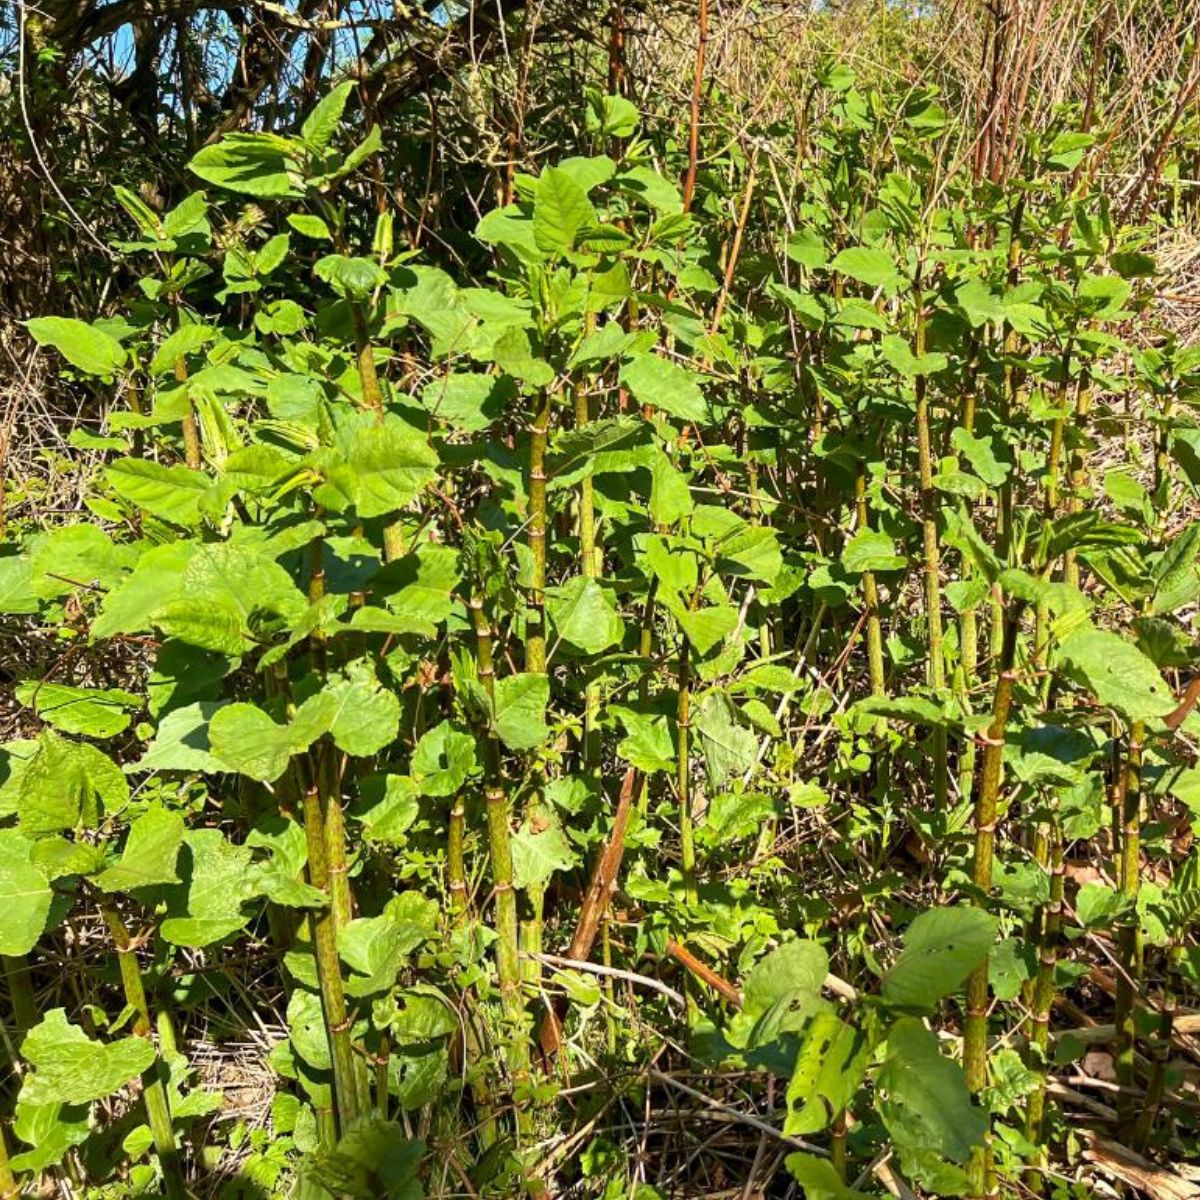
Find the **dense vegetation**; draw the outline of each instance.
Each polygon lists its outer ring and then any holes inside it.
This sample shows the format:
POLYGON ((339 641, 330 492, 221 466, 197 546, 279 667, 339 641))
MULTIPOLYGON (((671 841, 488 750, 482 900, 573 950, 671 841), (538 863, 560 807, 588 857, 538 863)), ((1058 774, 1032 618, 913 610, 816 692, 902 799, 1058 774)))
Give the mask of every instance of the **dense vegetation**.
POLYGON ((171 18, 177 61, 142 53, 159 16, 82 9, 14 24, 13 88, 0 101, 29 176, 7 288, 12 361, 0 569, 1 670, 13 681, 0 760, 0 929, 8 1068, 0 1084, 0 1195, 301 1197, 546 1196, 1198 1196, 1200 904, 1197 605, 1200 590, 1200 349, 1173 304, 1188 300, 1200 162, 1200 19, 1186 7, 1003 4, 982 11, 715 9, 649 16, 633 8, 566 14, 519 5, 426 18, 419 51, 337 37, 387 22, 357 9, 261 7, 285 45, 211 9, 171 18), (134 50, 132 75, 105 76, 96 45, 134 50), (54 103, 66 104, 62 142, 43 147, 54 103), (205 30, 234 40, 202 62, 205 30))

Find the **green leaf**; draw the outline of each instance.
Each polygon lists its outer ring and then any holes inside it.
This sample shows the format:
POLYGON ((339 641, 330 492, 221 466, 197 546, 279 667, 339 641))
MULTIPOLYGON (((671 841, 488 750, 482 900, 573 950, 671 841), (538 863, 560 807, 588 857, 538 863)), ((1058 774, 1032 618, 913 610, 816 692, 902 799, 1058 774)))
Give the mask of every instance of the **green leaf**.
MULTIPOLYGON (((973 328, 978 328, 990 322, 998 324, 1004 320, 1004 309, 1000 298, 982 281, 976 278, 970 278, 955 290, 955 299, 973 328)), ((960 430, 967 432, 962 426, 957 426, 955 432, 960 430)))
POLYGON ((882 249, 871 247, 851 247, 840 252, 829 265, 829 269, 874 288, 881 288, 888 294, 894 294, 906 285, 906 280, 898 270, 891 256, 882 249))
POLYGON ((287 221, 291 228, 303 236, 318 240, 331 240, 332 235, 326 222, 318 216, 310 214, 297 213, 288 215, 287 221))
POLYGON ((564 253, 572 250, 580 234, 598 224, 597 214, 584 189, 567 171, 552 167, 544 170, 539 177, 534 190, 533 235, 537 246, 543 251, 564 253))
POLYGON ((621 453, 643 442, 649 426, 639 418, 626 416, 591 422, 557 433, 552 440, 548 468, 552 488, 567 486, 605 470, 618 471, 633 456, 621 453))
POLYGON ((649 506, 651 519, 656 527, 671 527, 692 513, 694 505, 691 495, 688 475, 676 468, 665 453, 654 446, 652 450, 651 467, 652 485, 649 506))
POLYGON ((285 771, 292 757, 305 751, 331 727, 340 707, 336 698, 327 691, 313 696, 298 708, 292 720, 285 724, 277 724, 270 715, 253 704, 240 702, 225 706, 214 713, 208 731, 211 752, 227 769, 264 782, 273 782, 285 771))
POLYGON ((1077 893, 1075 907, 1080 924, 1086 928, 1109 925, 1124 911, 1128 911, 1130 900, 1113 888, 1097 882, 1083 884, 1077 893))
POLYGON ((1132 285, 1125 279, 1118 276, 1093 274, 1084 276, 1078 287, 1078 298, 1084 302, 1083 308, 1093 317, 1111 319, 1119 314, 1132 292, 1132 285))
POLYGON ((205 473, 181 465, 167 466, 145 459, 122 458, 105 467, 105 476, 115 492, 130 503, 153 515, 178 525, 189 527, 197 525, 202 518, 201 501, 214 487, 213 481, 205 473))
POLYGON ((39 1173, 60 1163, 71 1148, 86 1141, 92 1132, 88 1106, 66 1106, 59 1104, 32 1104, 17 1102, 11 1129, 18 1139, 32 1147, 32 1149, 12 1155, 10 1162, 14 1171, 39 1173))
POLYGON ((731 604, 709 606, 696 610, 679 610, 675 614, 691 645, 703 656, 730 634, 737 624, 738 614, 731 604))
POLYGON ((880 350, 883 357, 898 373, 910 378, 935 373, 944 369, 948 364, 948 356, 942 353, 928 353, 918 356, 914 354, 905 339, 889 333, 881 339, 880 350))
POLYGON ((841 567, 850 574, 859 574, 870 571, 889 571, 903 569, 907 564, 907 559, 896 552, 895 544, 886 534, 868 529, 859 529, 845 544, 841 557, 841 567))
POLYGON ((798 229, 788 237, 785 246, 785 253, 790 260, 811 269, 818 269, 824 267, 828 260, 828 253, 824 240, 816 229, 809 225, 798 229))
POLYGON ((716 546, 719 556, 717 565, 720 572, 738 577, 753 579, 773 587, 784 566, 776 529, 763 525, 745 525, 718 540, 716 546))
POLYGON ((601 139, 610 137, 623 138, 632 136, 640 120, 638 110, 632 102, 622 96, 613 94, 602 94, 595 90, 589 90, 588 105, 585 116, 585 126, 588 132, 600 135, 601 139))
POLYGON ((131 824, 119 863, 103 871, 94 882, 105 892, 130 892, 137 888, 179 882, 175 868, 185 830, 182 814, 168 810, 156 801, 131 824))
POLYGON ((151 572, 129 599, 131 608, 140 616, 149 591, 159 586, 159 606, 151 610, 148 621, 187 644, 233 656, 241 655, 256 644, 298 624, 308 611, 309 603, 280 565, 258 548, 226 542, 194 546, 181 573, 172 576, 151 572))
MULTIPOLYGON (((529 331, 519 325, 509 325, 493 344, 492 355, 497 366, 503 371, 535 389, 548 387, 554 380, 556 373, 553 367, 538 354, 531 340, 529 331)), ((507 397, 502 393, 498 399, 501 404, 507 397)))
POLYGON ((24 762, 17 788, 16 805, 22 832, 33 835, 96 827, 103 813, 117 810, 128 801, 129 789, 124 774, 114 762, 93 746, 65 740, 47 731, 39 739, 36 752, 24 762))
POLYGON ((336 431, 336 453, 322 451, 316 458, 331 485, 348 502, 354 505, 359 516, 366 519, 391 515, 407 505, 435 478, 438 458, 425 437, 394 414, 387 414, 381 422, 370 412, 357 412, 348 415, 336 431))
POLYGON ((951 433, 951 445, 966 457, 974 473, 985 483, 992 487, 1001 486, 1013 468, 1005 449, 1001 446, 999 455, 996 448, 1000 445, 998 439, 976 437, 961 426, 957 426, 951 433))
POLYGON ((739 722, 737 710, 723 690, 715 690, 708 693, 699 704, 693 719, 693 728, 698 732, 705 759, 706 770, 709 786, 715 789, 725 786, 731 776, 744 774, 754 766, 757 753, 757 738, 739 722))
POLYGON ((632 393, 639 404, 652 406, 678 419, 690 422, 701 423, 707 419, 707 407, 696 374, 653 353, 638 353, 622 365, 619 381, 632 393))
POLYGON ((29 556, 32 589, 37 596, 44 599, 64 597, 89 586, 104 588, 115 586, 136 558, 136 552, 132 547, 116 545, 105 531, 94 524, 74 524, 27 536, 24 552, 29 556))
POLYGON ((1153 663, 1135 645, 1119 635, 1088 624, 1078 629, 1062 642, 1060 650, 1063 661, 1069 673, 1092 692, 1100 704, 1115 709, 1130 721, 1151 721, 1168 715, 1177 706, 1173 694, 1153 663))
POLYGON ((494 684, 493 728, 502 742, 511 750, 528 750, 541 744, 549 733, 545 723, 545 712, 549 699, 549 682, 547 676, 540 672, 514 674, 498 680, 494 684))
POLYGON ((262 818, 248 834, 244 845, 253 849, 267 849, 270 853, 269 861, 254 864, 255 890, 260 891, 273 903, 296 908, 325 908, 329 900, 327 893, 304 882, 301 875, 308 860, 306 836, 301 824, 285 816, 262 818))
POLYGON ((960 906, 936 909, 923 913, 912 922, 905 934, 903 951, 883 978, 882 993, 884 1000, 898 1008, 925 1011, 933 1008, 939 1000, 955 991, 986 956, 995 938, 997 923, 995 918, 978 908, 960 906))
POLYGON ((1197 568, 1200 557, 1200 522, 1193 522, 1180 534, 1172 538, 1155 564, 1152 573, 1155 583, 1154 598, 1150 614, 1159 615, 1173 612, 1196 599, 1200 592, 1200 572, 1197 568))
POLYGON ((150 364, 150 372, 156 376, 172 371, 176 363, 218 338, 218 331, 210 326, 199 324, 180 325, 156 350, 150 364))
POLYGON ((39 838, 33 845, 32 862, 51 882, 74 875, 93 875, 103 866, 104 850, 102 846, 71 840, 65 837, 53 835, 39 838))
POLYGON ((45 930, 53 894, 45 875, 33 862, 34 844, 15 829, 0 829, 0 955, 22 956, 31 950, 45 930))
POLYGON ((615 176, 612 182, 618 190, 641 201, 648 206, 663 214, 679 214, 682 210, 682 197, 676 185, 651 168, 639 165, 628 169, 615 176))
POLYGON ((366 300, 375 289, 387 281, 386 274, 374 259, 334 254, 321 258, 314 266, 315 275, 341 296, 357 300, 366 300))
POLYGON ((444 721, 422 735, 413 753, 410 766, 413 781, 422 796, 440 797, 453 795, 478 768, 475 738, 469 734, 455 729, 449 721, 444 721))
MULTIPOLYGON (((430 638, 436 636, 438 626, 447 620, 453 609, 453 590, 459 584, 458 553, 449 547, 424 543, 416 551, 388 564, 375 574, 371 582, 372 594, 382 598, 387 607, 388 621, 385 632, 418 634, 430 638)), ((356 613, 351 620, 352 628, 364 627, 364 621, 356 613)))
POLYGON ((296 989, 289 997, 286 1014, 290 1041, 297 1056, 308 1066, 319 1071, 328 1071, 331 1067, 332 1059, 319 996, 307 991, 296 989))
POLYGON ((139 558, 132 572, 126 575, 103 597, 98 614, 92 622, 91 631, 94 640, 106 639, 118 634, 148 631, 151 627, 151 616, 163 603, 179 593, 185 568, 198 547, 195 543, 184 541, 150 547, 139 558))
POLYGON ((864 1033, 828 1011, 813 1015, 806 1025, 786 1095, 787 1114, 784 1123, 784 1133, 792 1135, 816 1133, 826 1128, 853 1100, 870 1061, 872 1050, 869 1040, 864 1033))
POLYGON ((420 404, 432 415, 455 429, 470 433, 477 433, 487 429, 503 414, 506 405, 514 397, 514 387, 511 379, 482 372, 454 371, 430 382, 420 393, 420 404))
POLYGON ((894 1024, 888 1034, 887 1058, 875 1081, 881 1095, 876 1104, 886 1127, 902 1154, 931 1152, 959 1164, 967 1162, 973 1149, 981 1144, 988 1127, 986 1111, 973 1105, 961 1067, 941 1054, 936 1036, 916 1018, 903 1018, 894 1024))
POLYGON ((399 1124, 374 1116, 362 1117, 346 1131, 332 1150, 322 1150, 305 1161, 302 1171, 302 1187, 310 1190, 314 1182, 330 1194, 354 1200, 425 1200, 419 1169, 425 1151, 423 1143, 407 1140, 399 1124))
POLYGON ((545 256, 534 236, 533 222, 526 207, 517 205, 508 206, 491 210, 476 225, 475 236, 486 244, 503 248, 519 262, 530 265, 544 261, 545 256))
POLYGON ((235 606, 215 599, 194 597, 170 601, 159 609, 154 616, 154 623, 168 636, 186 644, 230 656, 238 656, 250 648, 251 639, 235 606))
MULTIPOLYGON (((611 179, 615 171, 615 164, 609 156, 601 154, 592 156, 574 156, 562 159, 556 164, 557 168, 569 174, 586 192, 590 192, 597 187, 611 179)), ((592 112, 589 108, 588 117, 590 123, 592 112)), ((629 102, 622 100, 622 105, 629 102)))
POLYGON ((591 656, 623 641, 624 623, 614 607, 608 591, 594 579, 575 576, 562 585, 546 590, 546 606, 558 637, 591 656))
POLYGON ((241 194, 260 198, 295 197, 303 194, 303 183, 299 165, 300 143, 278 135, 263 133, 228 133, 220 141, 204 147, 189 161, 188 168, 200 178, 218 187, 241 194))
POLYGON ((257 893, 251 847, 231 844, 217 829, 195 829, 186 834, 179 869, 183 883, 169 889, 168 916, 160 926, 161 935, 172 944, 201 947, 218 942, 241 929, 247 920, 242 911, 243 904, 257 893))
POLYGON ((346 989, 349 995, 363 996, 387 990, 393 985, 399 972, 406 966, 411 954, 437 933, 439 910, 437 904, 412 891, 406 891, 390 900, 379 917, 359 918, 348 923, 339 934, 338 942, 340 957, 357 973, 347 980, 346 989))
POLYGON ((17 614, 35 614, 39 608, 39 599, 33 589, 33 573, 30 558, 25 555, 0 557, 0 613, 17 614))
POLYGON ((378 125, 373 125, 361 141, 350 151, 331 177, 333 179, 341 178, 351 173, 370 157, 379 151, 382 147, 382 131, 378 125))
POLYGON ((318 103, 304 121, 301 127, 301 137, 310 148, 316 151, 323 151, 329 145, 341 122, 346 103, 355 86, 355 80, 346 80, 334 87, 318 103))
POLYGON ((140 697, 118 689, 99 689, 76 687, 51 681, 27 680, 17 685, 15 693, 19 703, 31 708, 47 724, 61 732, 100 738, 112 737, 127 728, 131 720, 130 710, 140 708, 143 702, 140 697))
POLYGON ((874 715, 903 721, 915 724, 925 724, 936 726, 948 724, 948 714, 942 706, 923 697, 911 696, 899 697, 867 697, 854 705, 855 710, 874 715))
POLYGON ((611 706, 609 710, 617 716, 628 735, 617 746, 617 754, 627 762, 648 774, 656 771, 671 772, 676 769, 676 751, 669 720, 665 715, 648 714, 620 706, 611 706))
POLYGON ((208 734, 208 728, 214 714, 228 702, 201 701, 173 710, 163 717, 153 738, 142 757, 127 769, 138 771, 175 770, 193 772, 216 773, 226 769, 222 762, 212 754, 208 734))
POLYGON ((287 257, 290 249, 290 235, 285 232, 270 237, 255 253, 253 260, 255 274, 260 277, 272 274, 284 261, 287 257))
POLYGON ((797 1152, 788 1155, 785 1159, 785 1166, 794 1179, 801 1185, 805 1200, 869 1200, 867 1194, 852 1189, 845 1184, 831 1162, 812 1154, 797 1152))
POLYGON ((514 885, 521 889, 546 883, 556 871, 568 870, 576 865, 578 858, 558 820, 552 816, 545 827, 535 830, 528 819, 512 837, 514 885))
POLYGON ((396 739, 400 718, 400 702, 395 693, 381 686, 375 676, 374 669, 368 660, 360 659, 350 663, 346 669, 327 684, 323 694, 332 698, 337 703, 328 726, 335 744, 348 755, 366 757, 377 753, 396 739))
POLYGON ((1017 568, 1007 568, 1001 572, 997 581, 1005 592, 1031 605, 1045 604, 1053 615, 1057 616, 1072 612, 1085 613, 1090 609, 1090 602, 1074 585, 1050 580, 1040 576, 1036 576, 1017 568))
POLYGON ((818 996, 828 972, 829 962, 827 952, 819 943, 802 939, 795 939, 783 943, 763 956, 757 963, 746 978, 743 989, 745 1009, 761 1012, 802 995, 818 996))
POLYGON ((1138 278, 1151 278, 1158 273, 1157 263, 1153 255, 1140 251, 1130 251, 1126 252, 1115 252, 1110 257, 1110 262, 1114 269, 1125 279, 1138 278))
POLYGON ((40 317, 24 322, 30 333, 39 344, 55 348, 75 367, 86 374, 110 378, 124 366, 127 360, 126 352, 119 342, 108 333, 77 319, 60 317, 40 317))
POLYGON ((698 555, 690 548, 676 544, 674 540, 651 534, 645 539, 643 561, 639 564, 648 578, 656 579, 665 592, 673 597, 680 598, 690 595, 698 583, 698 555))
POLYGON ((34 1069, 24 1080, 20 1095, 21 1103, 30 1105, 83 1104, 109 1096, 148 1069, 155 1062, 156 1050, 148 1038, 126 1037, 107 1044, 90 1039, 79 1027, 69 1023, 63 1008, 48 1010, 40 1023, 28 1031, 21 1048, 22 1055, 34 1069))

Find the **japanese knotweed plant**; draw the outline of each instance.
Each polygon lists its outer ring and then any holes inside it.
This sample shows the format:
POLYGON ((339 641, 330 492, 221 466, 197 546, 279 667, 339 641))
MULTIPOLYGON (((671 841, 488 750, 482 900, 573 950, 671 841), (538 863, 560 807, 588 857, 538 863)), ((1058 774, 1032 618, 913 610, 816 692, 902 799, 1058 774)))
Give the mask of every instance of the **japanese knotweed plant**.
POLYGON ((1141 229, 1122 228, 1074 170, 1092 142, 1067 126, 1025 152, 1021 188, 985 188, 951 168, 949 118, 930 92, 881 97, 838 67, 822 72, 812 171, 785 183, 772 139, 715 155, 684 204, 680 150, 645 134, 628 99, 589 95, 585 125, 594 153, 511 178, 513 202, 486 214, 442 261, 407 244, 402 213, 358 200, 354 172, 382 148, 374 128, 343 153, 350 83, 333 90, 293 136, 236 133, 202 150, 189 165, 205 186, 162 214, 118 189, 137 236, 119 248, 140 274, 140 298, 120 317, 28 321, 74 375, 114 397, 85 519, 32 532, 0 558, 0 608, 64 649, 16 691, 38 736, 7 745, 0 794, 0 942, 24 1075, 8 1120, 0 1186, 57 1172, 135 1172, 138 1186, 182 1197, 204 1156, 199 1121, 220 1101, 192 1083, 180 1029, 206 997, 202 966, 251 949, 277 964, 288 1030, 269 1057, 288 1087, 272 1113, 306 1196, 409 1197, 433 1169, 494 1194, 550 1191, 571 1167, 550 1150, 574 1117, 558 1086, 605 1055, 644 1067, 674 1038, 706 1068, 778 1076, 787 1101, 782 1133, 810 1145, 787 1163, 808 1194, 841 1197, 887 1155, 925 1193, 983 1195, 1044 1180, 1055 1116, 1046 1099, 1054 1002, 1077 978, 1068 936, 1112 942, 1118 1072, 1134 1082, 1148 947, 1168 965, 1142 1113, 1122 1112, 1131 1139, 1150 1147, 1169 1082, 1165 1052, 1185 965, 1191 874, 1160 890, 1142 881, 1148 806, 1188 794, 1180 734, 1190 720, 1163 676, 1195 658, 1181 615, 1200 595, 1200 527, 1184 517, 1200 483, 1196 356, 1169 343, 1135 353, 1126 340, 1155 270, 1141 229), (40 1011, 28 968, 61 930, 98 913, 118 986, 80 1012, 40 1011), (780 847, 811 808, 841 879, 794 877, 780 847), (1066 893, 1064 860, 1109 822, 1113 881, 1066 893), (1093 449, 1122 421, 1153 430, 1151 455, 1096 474, 1093 449), (922 914, 887 866, 897 835, 920 849, 922 914), (93 1106, 141 1078, 119 1152, 93 1106), (675 975, 638 1008, 611 984, 675 975))

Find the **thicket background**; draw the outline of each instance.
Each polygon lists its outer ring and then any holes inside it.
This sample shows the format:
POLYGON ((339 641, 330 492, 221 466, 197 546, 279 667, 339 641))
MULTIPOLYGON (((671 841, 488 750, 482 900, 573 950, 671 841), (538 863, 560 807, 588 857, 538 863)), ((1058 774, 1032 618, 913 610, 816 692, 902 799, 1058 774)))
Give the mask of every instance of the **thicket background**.
POLYGON ((0 1195, 809 1195, 1198 1195, 1195 741, 1200 353, 1200 16, 1188 2, 1013 0, 920 5, 187 3, 117 0, 0 8, 0 638, 0 836, 6 985, 0 1195), (234 588, 276 587, 272 627, 241 629, 246 655, 155 617, 122 626, 112 612, 139 556, 172 543, 210 547, 239 539, 273 550, 302 597, 347 619, 284 618, 277 577, 247 572, 234 588), (315 692, 361 685, 362 712, 258 759, 273 734, 255 726, 236 750, 207 709, 203 764, 165 756, 167 719, 192 703, 253 704, 294 723, 315 692), (283 154, 293 178, 281 191, 222 186, 219 146, 230 132, 291 134, 341 81, 342 131, 283 154), (259 883, 212 941, 177 922, 198 918, 194 866, 210 832, 259 883), (381 502, 360 481, 379 464, 344 431, 374 410, 413 474, 381 502), (258 377, 189 399, 194 420, 124 421, 221 363, 258 377), (111 472, 133 459, 201 473, 211 510, 161 475, 165 498, 111 472), (122 352, 97 368, 47 315, 97 324, 122 352), (490 691, 544 674, 547 696, 511 723, 490 691), (74 1035, 92 1039, 83 1071, 113 1086, 90 1092, 55 1075, 74 1035), (377 128, 379 149, 339 179, 320 179, 320 154, 346 152, 377 128), (203 185, 211 208, 169 247, 160 221, 203 185), (278 377, 316 379, 328 420, 266 390, 278 377), (99 749, 134 785, 113 803, 81 746, 99 749), (83 523, 103 530, 112 555, 69 541, 83 523), (350 987, 349 1019, 332 1011, 330 971, 350 987), (470 351, 446 338, 447 313, 475 332, 470 351), (155 291, 186 260, 212 272, 155 291), (158 354, 181 323, 209 333, 158 354), (364 596, 391 614, 351 628, 364 596), (165 678, 192 679, 175 702, 155 694, 165 678))

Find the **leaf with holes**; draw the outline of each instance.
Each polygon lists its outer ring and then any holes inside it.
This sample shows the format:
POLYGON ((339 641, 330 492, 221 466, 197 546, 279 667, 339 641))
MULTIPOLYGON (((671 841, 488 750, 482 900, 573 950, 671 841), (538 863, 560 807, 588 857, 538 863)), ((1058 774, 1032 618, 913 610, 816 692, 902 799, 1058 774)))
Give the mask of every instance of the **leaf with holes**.
POLYGON ((1085 624, 1061 644, 1061 656, 1069 673, 1093 693, 1100 704, 1115 709, 1130 721, 1150 721, 1164 717, 1174 710, 1176 702, 1172 692, 1151 660, 1129 641, 1117 634, 1085 624))
POLYGON ((831 1013, 818 1013, 810 1019, 805 1029, 786 1095, 787 1114, 784 1123, 784 1132, 791 1135, 816 1133, 826 1128, 851 1102, 865 1074, 872 1052, 870 1041, 863 1032, 831 1013))
POLYGON ((960 986, 972 970, 982 962, 993 942, 997 927, 997 919, 979 908, 960 906, 930 910, 918 916, 906 930, 904 949, 883 979, 882 992, 884 1000, 897 1008, 922 1011, 928 1010, 960 986))

